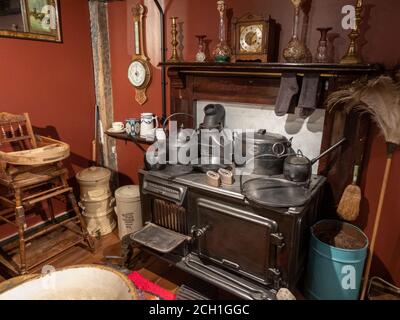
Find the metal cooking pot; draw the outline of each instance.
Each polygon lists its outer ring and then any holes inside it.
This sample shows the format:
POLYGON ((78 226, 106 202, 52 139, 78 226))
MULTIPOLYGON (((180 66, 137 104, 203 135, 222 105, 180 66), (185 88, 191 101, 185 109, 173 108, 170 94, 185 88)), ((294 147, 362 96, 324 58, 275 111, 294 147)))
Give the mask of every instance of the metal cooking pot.
MULTIPOLYGON (((254 133, 254 139, 247 137, 245 133, 244 133, 235 138, 235 156, 238 149, 243 151, 241 153, 245 152, 247 143, 253 144, 253 147, 247 151, 249 151, 249 156, 253 157, 254 165, 253 173, 261 175, 278 175, 283 173, 283 165, 285 157, 291 154, 294 154, 294 150, 291 147, 292 139, 289 140, 282 135, 268 132, 264 129, 261 129, 254 133)), ((237 158, 235 157, 235 164, 239 166, 243 166, 243 164, 239 163, 237 158)), ((248 164, 251 161, 247 161, 248 164)))
POLYGON ((346 141, 345 137, 338 142, 322 153, 317 157, 311 160, 304 156, 302 152, 299 149, 296 155, 289 155, 284 161, 284 167, 283 172, 286 179, 290 181, 297 182, 304 182, 308 181, 311 177, 312 171, 312 166, 320 159, 324 156, 331 152, 344 143, 346 141))

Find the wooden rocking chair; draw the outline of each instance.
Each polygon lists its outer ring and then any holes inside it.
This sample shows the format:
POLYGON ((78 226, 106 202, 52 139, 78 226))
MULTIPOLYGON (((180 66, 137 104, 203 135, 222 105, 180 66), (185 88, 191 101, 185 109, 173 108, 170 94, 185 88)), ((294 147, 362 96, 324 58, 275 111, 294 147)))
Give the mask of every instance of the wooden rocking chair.
MULTIPOLYGON (((59 141, 44 137, 34 135, 28 113, 17 115, 6 113, 0 113, 0 184, 1 188, 0 199, 0 219, 18 228, 19 253, 20 265, 11 270, 18 274, 24 274, 53 257, 78 244, 84 244, 93 249, 92 240, 88 234, 85 223, 82 217, 72 190, 67 181, 68 174, 67 169, 63 167, 61 161, 69 156, 69 146, 59 141), (26 244, 39 237, 63 227, 67 228, 70 223, 78 225, 79 234, 76 240, 52 254, 46 255, 31 265, 27 265, 26 256, 26 244), (60 222, 54 217, 54 212, 50 209, 52 224, 40 228, 27 236, 26 231, 27 227, 25 213, 29 208, 46 201, 52 209, 51 198, 65 196, 71 205, 75 215, 60 222)), ((10 265, 3 256, 0 262, 10 269, 10 265)))

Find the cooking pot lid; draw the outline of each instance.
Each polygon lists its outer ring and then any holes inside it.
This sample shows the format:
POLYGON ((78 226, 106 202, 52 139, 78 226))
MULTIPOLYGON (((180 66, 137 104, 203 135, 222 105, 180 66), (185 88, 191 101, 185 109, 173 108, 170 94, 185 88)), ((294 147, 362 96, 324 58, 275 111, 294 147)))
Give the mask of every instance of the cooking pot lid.
POLYGON ((286 160, 291 164, 296 165, 309 165, 310 163, 309 159, 303 156, 291 156, 291 157, 286 160))
MULTIPOLYGON (((280 143, 289 141, 288 140, 285 136, 279 134, 268 132, 264 129, 260 129, 260 130, 254 132, 254 142, 257 143, 268 143, 272 144, 282 142, 280 143)), ((246 135, 245 133, 242 133, 242 140, 250 139, 250 135, 246 135)))
POLYGON ((270 207, 279 207, 283 208, 290 207, 299 207, 305 205, 310 198, 312 193, 310 189, 305 187, 305 184, 300 184, 285 180, 286 179, 272 178, 257 178, 246 181, 243 185, 243 194, 248 200, 260 205, 270 207))
POLYGON ((140 197, 140 193, 139 186, 135 185, 127 185, 117 189, 115 192, 115 196, 118 200, 122 200, 131 201, 135 199, 136 198, 140 197))
POLYGON ((81 171, 76 175, 77 180, 81 181, 92 182, 105 179, 109 179, 111 175, 111 171, 105 168, 101 167, 93 167, 95 166, 88 168, 81 171))

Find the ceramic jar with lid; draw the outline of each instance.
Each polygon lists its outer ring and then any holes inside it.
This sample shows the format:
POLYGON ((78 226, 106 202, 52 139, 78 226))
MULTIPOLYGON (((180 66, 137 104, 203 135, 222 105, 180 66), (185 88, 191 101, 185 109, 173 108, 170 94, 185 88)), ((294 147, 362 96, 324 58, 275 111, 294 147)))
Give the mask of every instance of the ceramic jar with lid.
POLYGON ((99 200, 111 196, 109 184, 111 176, 111 171, 105 168, 101 167, 91 167, 79 172, 76 176, 80 186, 80 196, 82 201, 99 200))
POLYGON ((86 220, 88 231, 92 236, 102 236, 112 232, 116 225, 113 208, 115 200, 112 196, 109 184, 111 175, 111 171, 105 168, 99 167, 91 167, 80 172, 76 176, 77 180, 80 186, 80 200, 79 205, 82 209, 82 213, 86 220))

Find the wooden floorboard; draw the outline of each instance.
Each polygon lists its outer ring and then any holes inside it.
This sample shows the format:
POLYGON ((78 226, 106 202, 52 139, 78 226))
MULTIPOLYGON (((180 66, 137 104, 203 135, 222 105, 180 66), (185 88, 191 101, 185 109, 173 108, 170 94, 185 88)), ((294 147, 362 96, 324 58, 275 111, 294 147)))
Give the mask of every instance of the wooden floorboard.
MULTIPOLYGON (((203 294, 213 294, 217 293, 215 288, 196 278, 184 272, 153 256, 142 252, 138 263, 134 269, 147 279, 157 284, 161 287, 171 292, 176 293, 180 286, 184 284, 197 290, 202 289, 203 294)), ((40 273, 44 265, 51 265, 57 269, 69 266, 83 264, 108 264, 104 257, 107 256, 120 256, 121 252, 120 246, 120 242, 117 231, 98 239, 95 240, 95 252, 90 252, 85 246, 76 246, 50 260, 44 264, 33 269, 30 273, 40 273)), ((4 277, 0 276, 0 282, 5 281, 4 277)), ((39 250, 36 243, 35 251, 39 250)), ((44 244, 37 240, 40 246, 44 244)))
MULTIPOLYGON (((212 299, 237 299, 234 296, 182 271, 162 260, 148 254, 143 251, 138 258, 134 270, 139 272, 142 276, 163 288, 171 292, 175 293, 179 288, 183 284, 195 290, 212 299)), ((95 239, 95 251, 91 252, 84 245, 78 245, 69 249, 63 253, 46 262, 45 265, 50 265, 58 269, 69 266, 84 264, 97 264, 106 265, 111 262, 117 264, 121 261, 115 260, 105 260, 105 256, 121 256, 121 244, 118 236, 118 232, 116 229, 114 232, 99 239, 95 239)), ((44 253, 48 244, 52 245, 54 240, 47 236, 33 241, 30 247, 27 248, 29 255, 35 255, 35 253, 44 253)), ((31 270, 31 273, 41 274, 43 264, 31 270)), ((54 237, 61 238, 68 233, 56 233, 54 237)), ((0 275, 0 283, 6 279, 0 275)), ((12 260, 16 261, 18 260, 15 255, 12 260)), ((296 292, 297 297, 301 296, 296 292)))

